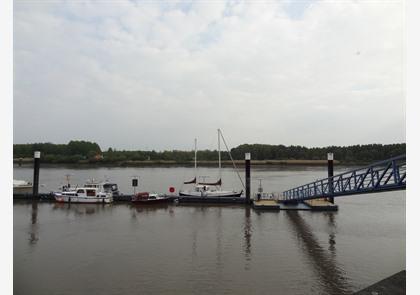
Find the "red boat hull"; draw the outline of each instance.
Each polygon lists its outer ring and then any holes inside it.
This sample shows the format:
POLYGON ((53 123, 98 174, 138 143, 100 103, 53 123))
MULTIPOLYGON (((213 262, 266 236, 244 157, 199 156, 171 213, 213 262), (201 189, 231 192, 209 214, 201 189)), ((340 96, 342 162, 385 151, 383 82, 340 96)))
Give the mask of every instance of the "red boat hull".
POLYGON ((152 204, 161 203, 165 203, 170 201, 170 198, 163 198, 161 199, 155 199, 149 200, 147 199, 141 200, 142 199, 132 200, 132 203, 139 204, 152 204))
POLYGON ((148 192, 140 192, 132 197, 132 200, 131 198, 132 203, 141 204, 151 204, 162 203, 170 201, 170 198, 168 197, 164 197, 156 196, 156 194, 152 194, 151 196, 148 192))

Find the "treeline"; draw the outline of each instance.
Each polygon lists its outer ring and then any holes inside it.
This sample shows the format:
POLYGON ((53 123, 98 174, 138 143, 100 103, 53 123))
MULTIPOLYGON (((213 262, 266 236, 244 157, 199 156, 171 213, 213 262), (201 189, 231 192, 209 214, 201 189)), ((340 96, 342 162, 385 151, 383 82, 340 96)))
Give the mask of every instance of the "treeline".
POLYGON ((263 144, 244 144, 232 149, 231 152, 232 156, 236 159, 243 158, 244 153, 250 152, 253 160, 275 160, 273 159, 280 160, 284 159, 289 160, 326 160, 328 152, 334 153, 334 159, 344 163, 368 163, 374 161, 383 160, 406 153, 406 143, 400 143, 398 144, 388 144, 384 145, 380 144, 355 145, 351 146, 337 146, 306 148, 308 147, 300 146, 269 145, 263 144))
MULTIPOLYGON (((186 163, 194 160, 194 151, 183 151, 177 150, 157 152, 158 151, 124 151, 126 150, 119 151, 114 149, 108 149, 108 151, 103 153, 103 161, 106 162, 136 161, 174 161, 178 163, 186 163)), ((214 151, 208 150, 197 151, 197 159, 203 161, 218 161, 218 153, 215 149, 214 151)), ((221 152, 221 156, 222 160, 228 160, 229 156, 227 152, 221 152)))
MULTIPOLYGON (((139 161, 187 163, 194 160, 194 152, 177 150, 167 151, 134 151, 118 150, 110 148, 106 151, 102 151, 97 143, 85 141, 71 141, 67 144, 38 143, 30 144, 14 144, 14 159, 27 158, 32 158, 34 151, 42 151, 41 160, 46 163, 123 163, 139 161)), ((243 144, 231 150, 232 157, 236 160, 240 160, 244 159, 244 154, 250 151, 253 160, 326 160, 326 156, 328 152, 334 152, 334 158, 342 163, 368 163, 374 161, 378 161, 405 153, 406 149, 406 143, 398 144, 376 144, 345 146, 336 146, 308 148, 301 146, 268 145, 264 144, 243 144)), ((197 152, 197 157, 199 161, 218 161, 218 152, 215 150, 202 150, 197 152)), ((229 160, 229 156, 227 152, 222 152, 221 155, 222 160, 229 160)))
POLYGON ((41 156, 42 162, 53 163, 76 163, 80 161, 87 160, 94 161, 101 158, 101 149, 97 143, 85 141, 71 141, 67 144, 40 143, 28 144, 13 144, 13 149, 14 159, 33 157, 34 151, 41 151, 41 156))

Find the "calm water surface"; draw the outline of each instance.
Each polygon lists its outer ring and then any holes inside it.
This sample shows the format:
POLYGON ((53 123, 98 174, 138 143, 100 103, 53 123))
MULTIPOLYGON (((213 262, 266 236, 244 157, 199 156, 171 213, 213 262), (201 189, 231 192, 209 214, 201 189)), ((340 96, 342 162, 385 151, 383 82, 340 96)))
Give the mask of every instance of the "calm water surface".
MULTIPOLYGON (((127 204, 96 205, 14 202, 14 294, 275 294, 349 294, 405 268, 405 191, 336 198, 339 212, 297 212, 285 211, 260 213, 244 206, 165 205, 144 207, 127 204)), ((141 190, 166 192, 170 185, 180 189, 180 183, 194 175, 192 168, 101 168, 89 169, 47 168, 43 167, 40 176, 41 190, 46 192, 54 190, 65 183, 65 174, 72 174, 71 182, 81 184, 88 178, 109 179, 118 183, 122 192, 131 193, 130 178, 135 175, 140 177, 141 190)), ((263 179, 264 191, 279 191, 326 176, 326 169, 310 167, 278 168, 254 168, 252 172, 253 190, 257 188, 259 178, 263 179)), ((223 169, 223 178, 226 188, 241 189, 241 184, 231 169, 223 169)), ((32 168, 14 167, 14 178, 32 180, 32 168)), ((200 168, 199 175, 210 176, 208 180, 217 178, 217 168, 200 168)))

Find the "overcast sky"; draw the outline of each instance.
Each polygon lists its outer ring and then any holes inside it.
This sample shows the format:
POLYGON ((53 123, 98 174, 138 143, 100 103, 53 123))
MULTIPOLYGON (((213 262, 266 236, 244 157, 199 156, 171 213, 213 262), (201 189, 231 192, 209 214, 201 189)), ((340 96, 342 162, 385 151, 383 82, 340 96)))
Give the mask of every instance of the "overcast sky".
POLYGON ((221 128, 231 148, 242 143, 258 143, 315 146, 405 142, 404 28, 404 8, 401 1, 196 1, 113 1, 14 1, 14 143, 50 142, 65 143, 74 139, 95 141, 104 149, 111 147, 119 149, 191 149, 197 136, 199 148, 217 149, 217 128, 221 128))

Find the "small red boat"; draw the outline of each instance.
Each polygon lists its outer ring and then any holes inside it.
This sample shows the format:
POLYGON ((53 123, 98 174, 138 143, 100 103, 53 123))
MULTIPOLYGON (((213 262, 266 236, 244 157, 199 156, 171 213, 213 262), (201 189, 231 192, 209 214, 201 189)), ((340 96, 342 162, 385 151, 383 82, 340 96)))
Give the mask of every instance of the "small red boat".
POLYGON ((131 200, 133 203, 149 204, 161 203, 170 201, 170 197, 168 196, 161 195, 156 193, 142 192, 132 196, 131 200))

